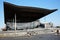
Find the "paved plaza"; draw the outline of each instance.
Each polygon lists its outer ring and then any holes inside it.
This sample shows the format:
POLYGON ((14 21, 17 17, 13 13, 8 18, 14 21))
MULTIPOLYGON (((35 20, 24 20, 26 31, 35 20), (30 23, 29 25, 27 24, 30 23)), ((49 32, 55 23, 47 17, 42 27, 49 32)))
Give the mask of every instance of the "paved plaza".
POLYGON ((4 38, 0 38, 0 40, 60 40, 60 35, 56 35, 55 33, 53 34, 43 34, 31 36, 27 36, 21 37, 22 36, 18 37, 10 37, 4 38))

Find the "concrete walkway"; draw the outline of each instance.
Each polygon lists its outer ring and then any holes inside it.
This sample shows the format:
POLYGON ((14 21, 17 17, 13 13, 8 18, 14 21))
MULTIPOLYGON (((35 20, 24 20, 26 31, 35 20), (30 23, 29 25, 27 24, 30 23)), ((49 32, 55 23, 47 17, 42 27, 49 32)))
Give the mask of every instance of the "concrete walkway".
POLYGON ((36 35, 28 37, 27 36, 23 37, 19 36, 21 37, 10 37, 6 38, 8 37, 2 38, 0 38, 0 40, 60 40, 60 35, 50 34, 38 34, 40 35, 36 35))

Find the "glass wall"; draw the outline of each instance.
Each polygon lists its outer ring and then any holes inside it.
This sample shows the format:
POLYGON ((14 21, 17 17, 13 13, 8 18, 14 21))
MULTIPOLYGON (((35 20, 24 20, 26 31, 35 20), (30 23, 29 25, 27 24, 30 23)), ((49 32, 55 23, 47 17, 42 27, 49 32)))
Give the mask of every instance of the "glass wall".
MULTIPOLYGON (((34 28, 38 25, 40 25, 40 24, 39 20, 37 20, 32 22, 26 23, 16 23, 16 28, 18 29, 27 29, 34 28)), ((14 29, 15 27, 15 23, 13 22, 7 22, 6 25, 7 26, 12 29, 14 29)))

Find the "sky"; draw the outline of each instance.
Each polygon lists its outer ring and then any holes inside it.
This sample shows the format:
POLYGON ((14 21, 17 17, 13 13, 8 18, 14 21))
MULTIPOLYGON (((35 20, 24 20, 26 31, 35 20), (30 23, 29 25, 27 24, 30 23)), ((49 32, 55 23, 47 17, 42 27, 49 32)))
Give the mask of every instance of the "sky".
POLYGON ((45 22, 51 22, 56 26, 60 26, 60 17, 59 19, 60 15, 60 0, 0 0, 0 28, 3 28, 5 24, 4 23, 4 7, 3 3, 4 1, 7 2, 11 3, 22 6, 27 6, 36 7, 49 9, 59 9, 57 11, 50 14, 40 19, 40 22, 44 23, 45 22))

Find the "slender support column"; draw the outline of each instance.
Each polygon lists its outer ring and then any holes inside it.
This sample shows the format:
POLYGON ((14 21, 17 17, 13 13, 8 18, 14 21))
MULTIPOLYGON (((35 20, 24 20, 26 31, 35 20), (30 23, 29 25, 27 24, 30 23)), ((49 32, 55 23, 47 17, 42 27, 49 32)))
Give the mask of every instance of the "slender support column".
POLYGON ((15 15, 15 32, 16 30, 16 13, 15 15))
POLYGON ((13 26, 15 29, 14 21, 14 17, 13 20, 13 26))

